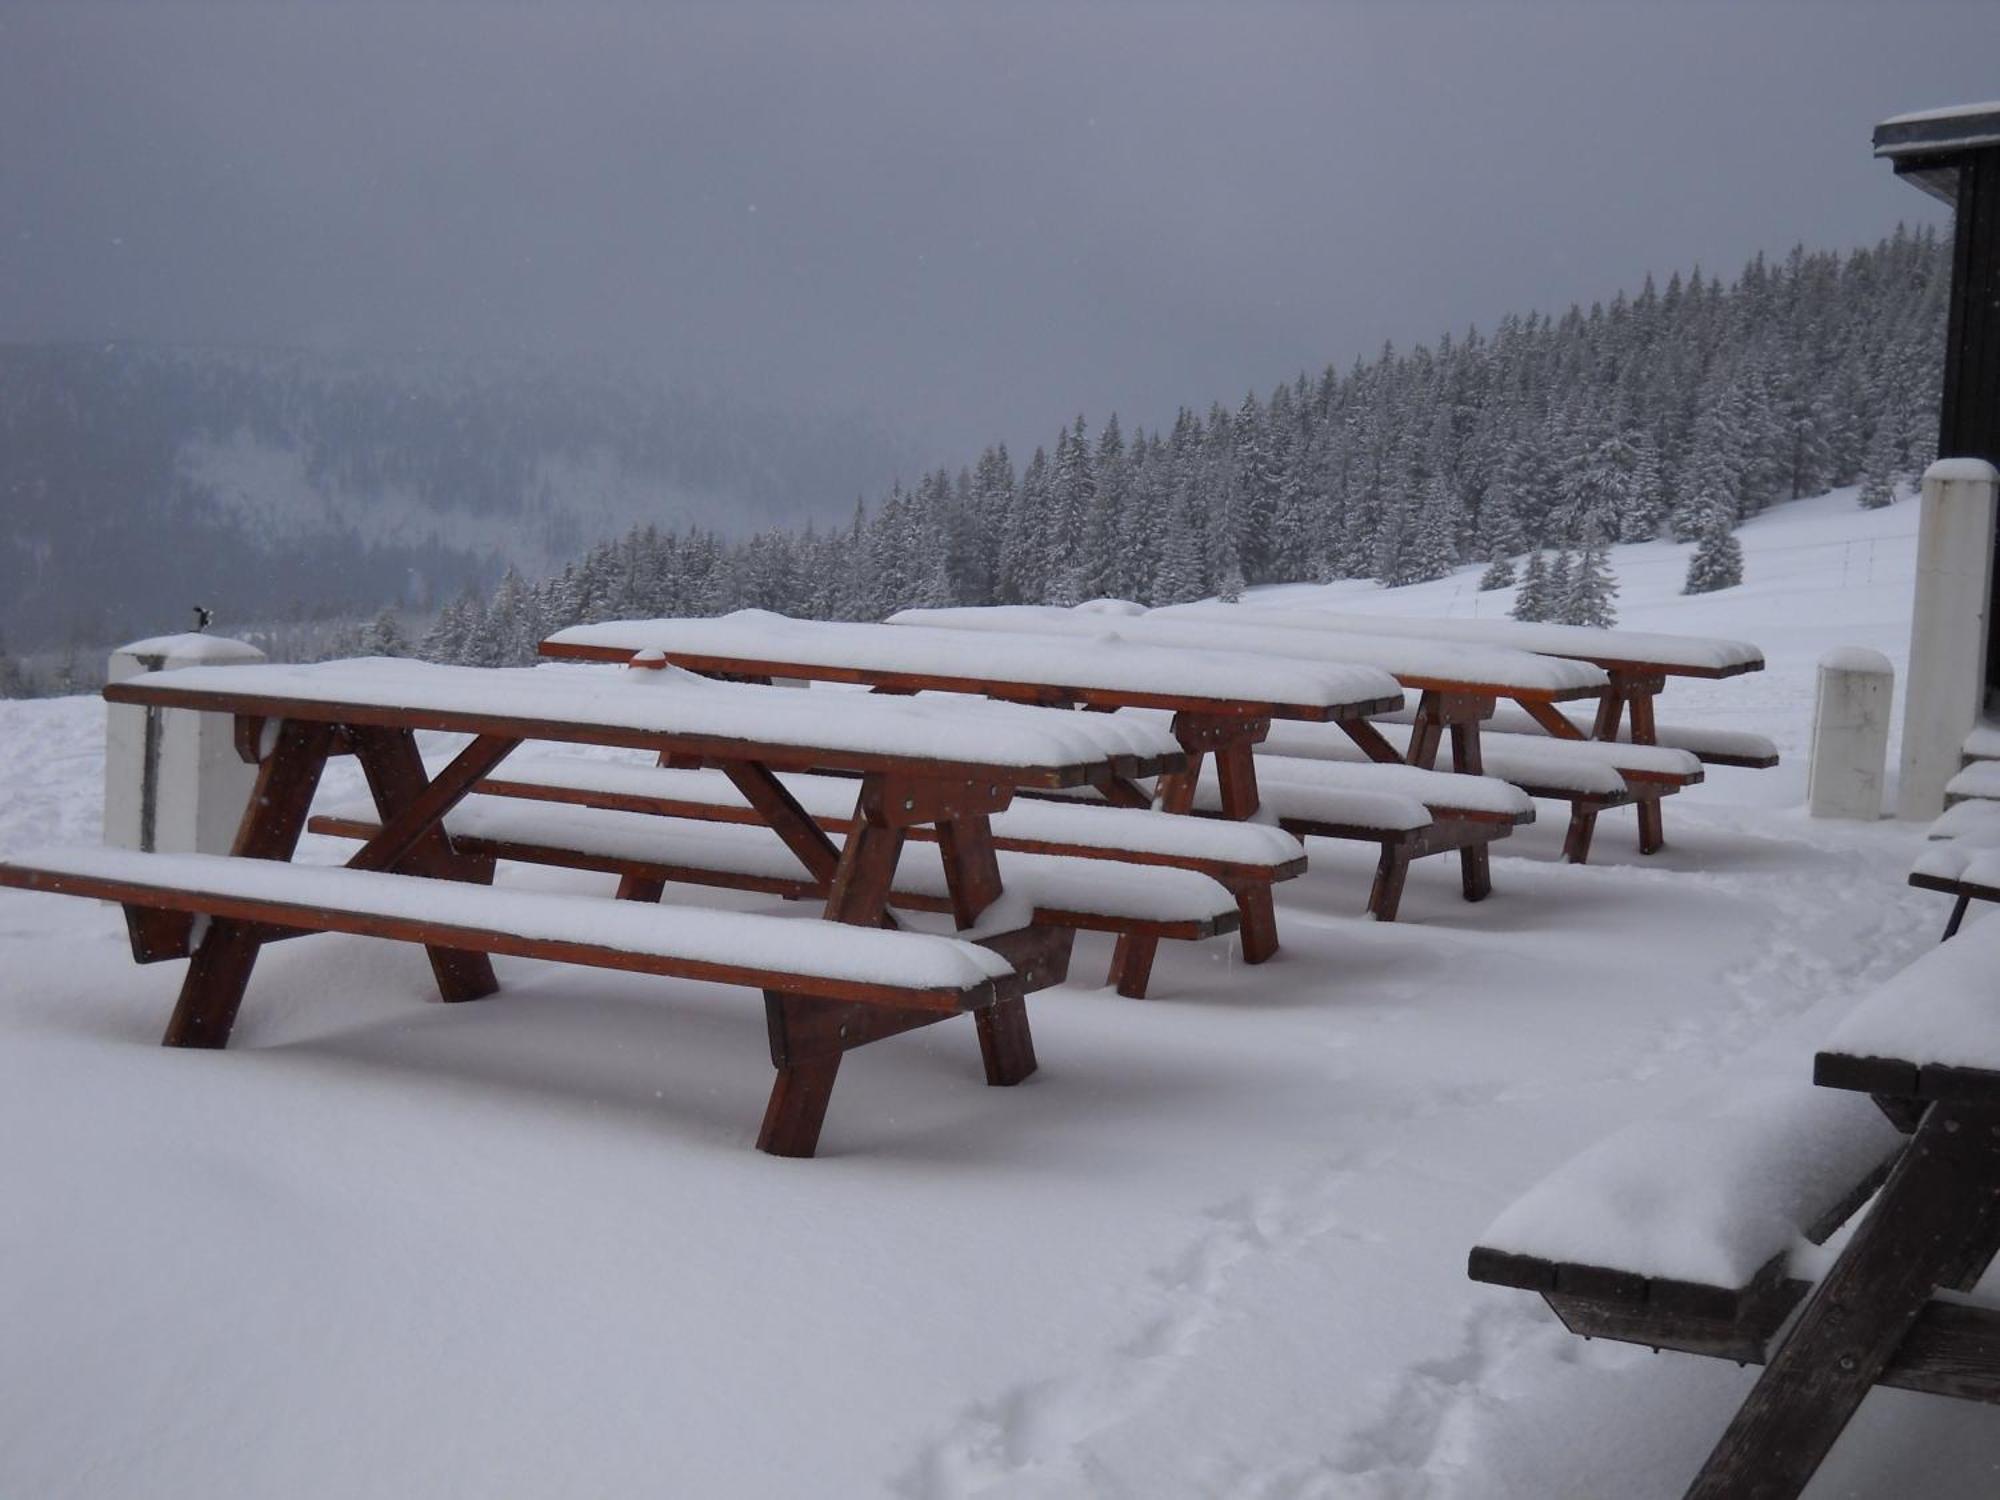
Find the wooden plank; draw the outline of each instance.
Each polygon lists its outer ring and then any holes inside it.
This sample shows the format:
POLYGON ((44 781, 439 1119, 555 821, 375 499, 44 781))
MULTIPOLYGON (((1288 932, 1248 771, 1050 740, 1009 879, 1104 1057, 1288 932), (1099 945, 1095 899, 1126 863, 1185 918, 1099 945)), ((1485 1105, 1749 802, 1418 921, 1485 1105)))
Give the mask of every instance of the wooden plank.
POLYGON ((782 839, 821 888, 830 886, 839 864, 840 850, 768 767, 757 763, 730 762, 721 767, 730 782, 746 799, 760 819, 782 839))
POLYGON ((2000 1233, 2000 1109, 1939 1105, 1930 1111, 1898 1161, 1872 1210, 1812 1295, 1791 1334, 1753 1388, 1688 1491, 1689 1500, 1714 1500, 1749 1495, 1781 1500, 1800 1494, 1870 1388, 1884 1372, 1943 1278, 1962 1269, 1974 1251, 1982 1264, 1992 1258, 1995 1235, 2000 1233))
MULTIPOLYGON (((183 908, 213 917, 193 955, 161 1043, 167 1047, 224 1049, 233 1028, 259 950, 258 918, 202 908, 183 908)), ((271 754, 260 764, 256 782, 232 844, 234 855, 280 862, 289 860, 303 831, 327 756, 332 733, 326 725, 287 721, 280 726, 271 754)))

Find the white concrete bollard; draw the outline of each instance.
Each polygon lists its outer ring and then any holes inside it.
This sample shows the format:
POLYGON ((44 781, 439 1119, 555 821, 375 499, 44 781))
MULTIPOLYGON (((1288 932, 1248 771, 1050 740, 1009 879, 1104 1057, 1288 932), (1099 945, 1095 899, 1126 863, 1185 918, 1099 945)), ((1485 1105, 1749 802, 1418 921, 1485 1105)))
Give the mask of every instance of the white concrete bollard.
MULTIPOLYGON (((236 753, 231 715, 110 703, 107 707, 104 841, 108 846, 149 851, 227 853, 256 782, 256 767, 243 763, 236 753)), ((177 667, 241 664, 266 660, 257 648, 230 638, 191 633, 143 640, 117 649, 109 658, 108 680, 114 682, 177 667)))
POLYGON ((1977 721, 1984 694, 1985 658, 1994 546, 1996 494, 2000 494, 2000 471, 1982 459, 1939 459, 1923 477, 1909 667, 1905 691, 1898 813, 1904 819, 1927 820, 1942 812, 1945 784, 1958 769, 1964 740, 1977 721))
POLYGON ((1880 651, 1848 646, 1827 652, 1819 662, 1817 695, 1807 793, 1810 817, 1876 820, 1882 813, 1887 750, 1893 704, 1894 668, 1880 651))

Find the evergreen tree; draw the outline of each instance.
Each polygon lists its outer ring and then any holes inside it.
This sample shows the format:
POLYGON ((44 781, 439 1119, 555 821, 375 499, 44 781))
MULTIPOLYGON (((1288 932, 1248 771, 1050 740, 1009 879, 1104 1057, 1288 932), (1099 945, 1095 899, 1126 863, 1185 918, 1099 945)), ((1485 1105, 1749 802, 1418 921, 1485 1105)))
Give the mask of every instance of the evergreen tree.
POLYGON ((1512 586, 1516 580, 1515 568, 1511 559, 1505 552, 1495 552, 1486 570, 1482 573, 1477 586, 1480 591, 1489 591, 1512 586))
POLYGON ((1736 586, 1743 581, 1743 556, 1740 543, 1735 533, 1735 519, 1726 508, 1719 505, 1712 508, 1697 547, 1691 556, 1683 590, 1687 594, 1705 593, 1736 586))
POLYGON ((1573 575, 1570 580, 1562 622, 1574 625, 1608 629, 1616 624, 1615 599, 1619 589, 1609 564, 1606 544, 1593 517, 1585 526, 1573 575))
POLYGON ((1530 552, 1511 613, 1512 618, 1525 622, 1543 622, 1549 617, 1549 572, 1544 553, 1539 546, 1530 552))

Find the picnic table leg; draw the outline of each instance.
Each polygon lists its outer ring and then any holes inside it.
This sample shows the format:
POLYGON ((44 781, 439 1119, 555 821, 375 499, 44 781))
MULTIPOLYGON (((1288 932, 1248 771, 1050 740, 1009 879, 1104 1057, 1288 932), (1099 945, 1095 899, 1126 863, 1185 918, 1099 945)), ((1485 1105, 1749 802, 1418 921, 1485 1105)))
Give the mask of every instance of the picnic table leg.
POLYGON ((1990 1262, 2000 1241, 2000 1109, 1937 1103, 1929 1108, 1869 1213, 1802 1311, 1791 1335, 1768 1365, 1687 1492, 1687 1500, 1787 1500, 1805 1487, 1938 1288, 1965 1286, 1990 1262))
MULTIPOLYGON (((1468 902, 1482 901, 1492 893, 1489 844, 1482 840, 1467 845, 1460 850, 1463 897, 1468 902)), ((1464 774, 1483 775, 1483 760, 1478 719, 1457 719, 1450 726, 1454 770, 1464 774)))
MULTIPOLYGON (((433 818, 420 834, 397 839, 394 830, 402 820, 415 816, 421 802, 457 801, 476 780, 498 765, 518 742, 495 738, 477 739, 433 781, 427 774, 411 730, 354 726, 348 732, 375 801, 388 845, 372 841, 349 863, 358 868, 397 869, 424 876, 478 883, 491 883, 492 864, 466 858, 455 849, 441 822, 433 818), (408 844, 405 852, 397 853, 397 844, 408 844)), ((441 998, 448 1003, 469 1002, 495 993, 499 987, 488 954, 434 947, 425 948, 441 998)))
MULTIPOLYGON (((938 822, 937 831, 956 923, 960 929, 969 928, 1003 891, 988 814, 966 814, 938 822)), ((1024 998, 1017 996, 977 1010, 974 1020, 988 1084, 1011 1087, 1033 1073, 1037 1066, 1024 998)))
POLYGON ((759 1132, 757 1148, 771 1155, 806 1159, 814 1155, 843 1053, 870 1042, 948 1018, 943 1013, 887 1009, 873 1005, 832 1002, 776 991, 765 991, 771 1057, 778 1072, 759 1132))
POLYGON ((1379 921, 1388 922, 1396 920, 1406 881, 1411 857, 1406 843, 1400 839, 1384 843, 1366 909, 1379 921))
MULTIPOLYGON (((332 740, 331 726, 287 720, 280 727, 275 747, 260 765, 256 782, 230 851, 236 856, 288 861, 304 828, 332 740)), ((221 1049, 229 1039, 260 945, 254 925, 220 918, 212 921, 194 953, 162 1041, 164 1046, 221 1049)))
POLYGON ((1961 893, 1956 899, 1940 941, 1948 940, 1956 935, 1968 910, 1971 897, 1961 893))
MULTIPOLYGON (((1665 846, 1661 798, 1644 798, 1638 804, 1639 852, 1648 855, 1658 852, 1665 846)), ((1656 743, 1653 691, 1641 688, 1630 696, 1630 737, 1633 745, 1652 745, 1656 743)))
MULTIPOLYGON (((1260 807, 1254 761, 1254 739, 1248 734, 1231 738, 1214 751, 1224 817, 1236 821, 1249 821, 1260 807)), ((1279 946, 1271 887, 1266 883, 1250 883, 1236 891, 1241 952, 1245 963, 1261 964, 1275 955, 1279 946)))

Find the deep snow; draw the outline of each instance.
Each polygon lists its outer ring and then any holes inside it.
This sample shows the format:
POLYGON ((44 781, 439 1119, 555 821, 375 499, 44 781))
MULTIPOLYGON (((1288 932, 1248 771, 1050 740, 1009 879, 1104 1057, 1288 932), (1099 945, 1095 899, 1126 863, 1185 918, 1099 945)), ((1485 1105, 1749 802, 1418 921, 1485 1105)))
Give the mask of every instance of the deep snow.
MULTIPOLYGON (((1496 850, 1494 897, 1466 907, 1447 859, 1419 864, 1397 925, 1363 920, 1368 853, 1316 843, 1309 875, 1280 889, 1282 957, 1245 969, 1228 942, 1165 945, 1147 1003, 1095 988, 1109 945, 1082 939, 1075 986, 1031 1000, 1043 1070, 1018 1090, 983 1088, 970 1025, 933 1028, 868 1048, 845 1063, 818 1161, 777 1162, 749 1149, 769 1078, 761 1006, 741 991, 497 960, 504 992, 475 1006, 433 1006, 421 951, 332 936, 278 945, 264 955, 230 1053, 157 1048, 180 966, 134 967, 115 910, 0 891, 0 1496, 260 1494, 815 1496, 1633 1497, 1677 1496, 1752 1376, 1727 1364, 1571 1339, 1532 1296, 1469 1284, 1464 1254, 1494 1215, 1544 1173, 1618 1128, 1809 1070, 1810 1053, 1857 996, 1935 940, 1946 905, 1901 883, 1922 829, 1808 822, 1800 808, 1815 659, 1833 645, 1906 652, 1915 505, 1863 513, 1848 492, 1780 508, 1746 526, 1747 585, 1694 600, 1678 596, 1685 546, 1618 548, 1622 625, 1755 640, 1771 664, 1762 676, 1670 688, 1664 719, 1771 734, 1788 758, 1776 772, 1724 770, 1666 805, 1669 850, 1642 861, 1628 814, 1605 818, 1591 868, 1561 866, 1558 808, 1496 850)), ((1875 1392, 1811 1494, 1986 1497, 2000 1484, 2000 1412, 1875 1392)), ((97 836, 102 706, 80 699, 0 705, 0 852, 97 836)), ((1264 591, 1360 611, 1495 613, 1508 597, 1474 592, 1477 571, 1394 593, 1353 585, 1264 591)), ((601 890, 593 877, 522 871, 516 884, 601 890)), ((345 801, 360 788, 344 766, 322 795, 345 801)))

